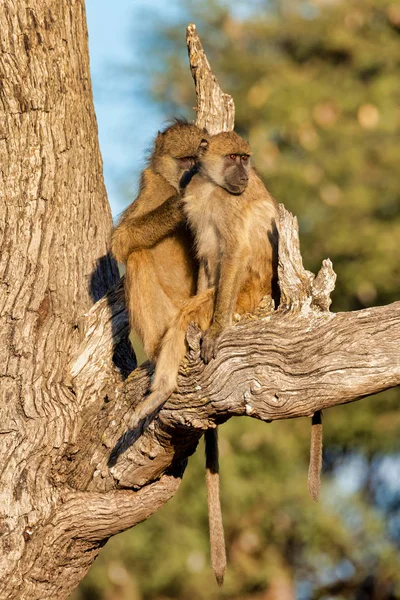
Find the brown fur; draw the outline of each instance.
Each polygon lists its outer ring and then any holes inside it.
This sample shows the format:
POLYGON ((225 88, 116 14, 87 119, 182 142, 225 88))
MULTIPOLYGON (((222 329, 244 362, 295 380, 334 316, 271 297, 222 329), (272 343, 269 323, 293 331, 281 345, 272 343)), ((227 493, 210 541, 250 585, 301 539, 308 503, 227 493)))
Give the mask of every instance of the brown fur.
POLYGON ((311 442, 310 449, 310 458, 308 476, 308 485, 309 493, 313 501, 318 502, 320 491, 320 480, 322 465, 323 432, 322 425, 322 411, 316 411, 312 418, 311 442))
MULTIPOLYGON (((211 139, 200 162, 200 169, 203 180, 195 177, 185 193, 185 209, 196 240, 197 253, 201 267, 208 275, 209 284, 218 286, 211 325, 203 337, 202 352, 203 359, 207 362, 214 357, 223 330, 231 325, 235 304, 237 313, 253 312, 264 295, 271 294, 277 299, 276 265, 277 257, 277 238, 274 223, 276 216, 276 205, 253 170, 249 172, 249 184, 241 195, 230 195, 226 190, 226 181, 232 174, 226 164, 221 167, 221 160, 216 160, 225 147, 227 153, 250 155, 249 146, 236 134, 223 133, 211 139), (270 237, 271 244, 264 244, 266 234, 270 237), (268 232, 268 224, 273 225, 268 232), (216 182, 220 187, 214 188, 216 182)), ((318 410, 313 417, 312 424, 308 485, 311 498, 318 502, 320 490, 320 478, 322 463, 322 427, 321 414, 318 410)))
MULTIPOLYGON (((186 350, 185 338, 187 327, 191 321, 196 321, 205 333, 202 346, 202 355, 206 362, 214 356, 223 330, 231 324, 234 311, 240 314, 255 311, 264 295, 271 294, 277 301, 279 296, 277 285, 277 231, 275 223, 277 216, 277 206, 254 170, 245 164, 243 159, 251 155, 247 143, 234 133, 224 133, 213 137, 201 155, 199 163, 199 174, 194 176, 184 195, 185 212, 195 236, 197 255, 200 261, 199 286, 201 293, 185 302, 162 341, 150 395, 137 411, 137 419, 141 420, 159 408, 176 388, 178 370, 186 350), (242 177, 240 193, 230 193, 231 183, 238 187, 237 173, 239 169, 242 177), (235 165, 228 163, 236 154, 235 165)), ((206 448, 207 456, 207 478, 212 565, 218 584, 222 583, 226 567, 226 555, 219 496, 218 451, 216 432, 207 432, 206 448)), ((310 492, 313 498, 318 497, 322 433, 321 426, 313 420, 310 468, 310 492)))
MULTIPOLYGON (((272 293, 276 296, 277 234, 275 223, 277 216, 277 206, 254 170, 249 168, 247 188, 240 194, 231 194, 222 187, 223 177, 216 156, 215 145, 219 150, 221 137, 229 134, 220 134, 211 139, 209 148, 200 163, 200 174, 194 176, 185 193, 184 200, 188 221, 195 235, 196 249, 200 263, 207 273, 209 284, 218 286, 213 321, 223 327, 229 326, 234 312, 241 314, 254 311, 263 296, 272 293), (215 181, 221 184, 216 186, 215 181)), ((234 153, 248 152, 248 146, 240 137, 241 143, 234 153)), ((230 151, 234 152, 235 146, 230 146, 230 151)))
MULTIPOLYGON (((213 287, 186 301, 163 339, 150 395, 139 408, 137 418, 141 419, 158 409, 175 389, 179 366, 186 352, 185 336, 189 322, 194 321, 205 331, 215 324, 219 333, 231 323, 233 311, 243 313, 255 310, 263 296, 275 289, 277 257, 277 235, 274 223, 276 216, 276 205, 254 170, 248 169, 249 183, 241 195, 230 194, 224 187, 226 174, 236 170, 224 164, 226 155, 250 155, 249 146, 234 132, 215 135, 200 159, 199 174, 194 176, 187 188, 184 196, 185 212, 195 236, 197 254, 200 260, 200 289, 215 285, 216 295, 213 287)), ((207 477, 212 564, 218 584, 222 583, 226 566, 225 546, 219 498, 218 451, 216 434, 207 432, 207 477)))
POLYGON ((211 563, 218 585, 222 585, 226 567, 226 551, 220 499, 219 469, 218 450, 218 432, 216 428, 207 430, 205 434, 206 476, 209 522, 209 527, 211 558, 211 563))
POLYGON ((136 329, 143 342, 146 354, 152 359, 156 356, 158 344, 184 301, 196 292, 198 264, 193 252, 193 237, 186 225, 180 197, 180 184, 186 165, 182 165, 180 159, 190 156, 193 165, 199 144, 206 134, 195 126, 179 121, 157 136, 150 163, 142 175, 139 195, 125 212, 112 237, 112 252, 118 261, 126 264, 126 275, 125 288, 131 326, 136 329))
MULTIPOLYGON (((135 328, 142 340, 147 355, 155 360, 160 341, 174 318, 178 318, 178 309, 195 291, 198 264, 193 253, 194 241, 191 233, 184 222, 184 215, 179 195, 181 179, 183 172, 181 159, 193 157, 197 154, 198 147, 205 134, 194 126, 178 122, 163 133, 158 135, 149 167, 143 172, 139 196, 124 214, 112 237, 112 251, 119 262, 127 263, 125 286, 131 326, 135 328)), ((222 560, 226 562, 222 517, 219 496, 218 451, 216 435, 212 431, 206 438, 206 468, 210 529, 210 542, 213 567, 222 560)), ((172 352, 176 353, 175 361, 178 365, 185 352, 185 342, 184 337, 180 346, 172 344, 172 352)), ((206 274, 202 269, 198 277, 198 291, 207 288, 206 274)), ((152 411, 151 405, 147 404, 146 416, 152 411)), ((223 579, 223 572, 217 578, 219 585, 223 579)))

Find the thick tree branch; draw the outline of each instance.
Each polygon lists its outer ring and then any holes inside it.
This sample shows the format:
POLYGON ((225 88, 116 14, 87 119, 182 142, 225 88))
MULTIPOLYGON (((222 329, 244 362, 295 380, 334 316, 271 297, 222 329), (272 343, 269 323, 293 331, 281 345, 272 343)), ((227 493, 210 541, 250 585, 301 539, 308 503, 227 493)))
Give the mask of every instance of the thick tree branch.
MULTIPOLYGON (((311 415, 318 410, 352 401, 400 384, 400 373, 397 345, 400 323, 400 303, 359 312, 334 315, 328 312, 336 277, 330 261, 325 260, 317 277, 303 268, 299 244, 297 220, 280 205, 279 279, 281 292, 281 308, 274 312, 267 298, 255 317, 244 318, 224 335, 217 359, 205 367, 199 357, 200 333, 192 326, 188 333, 190 352, 180 370, 179 387, 155 419, 143 430, 131 430, 135 408, 148 392, 152 370, 150 364, 136 370, 124 382, 115 386, 109 376, 115 370, 105 349, 120 343, 127 334, 128 326, 121 287, 96 304, 82 320, 81 329, 84 334, 81 344, 71 363, 71 381, 78 398, 87 396, 88 388, 108 389, 102 410, 88 408, 82 429, 62 467, 55 476, 58 481, 80 490, 107 492, 119 488, 139 489, 155 481, 170 469, 182 464, 194 450, 204 430, 235 415, 248 415, 265 421, 311 415)), ((233 128, 234 105, 231 98, 221 91, 208 63, 194 25, 189 25, 187 33, 189 57, 198 99, 197 125, 206 126, 211 133, 233 128)))
MULTIPOLYGON (((144 488, 139 492, 116 490, 105 494, 84 492, 84 493, 69 492, 65 494, 60 505, 50 514, 45 526, 26 527, 24 534, 26 545, 24 556, 24 564, 29 566, 24 574, 24 594, 23 599, 66 598, 70 595, 65 595, 66 579, 70 588, 77 587, 82 577, 82 571, 88 559, 94 560, 100 545, 112 535, 122 532, 148 518, 169 500, 175 493, 180 483, 182 470, 175 474, 165 475, 157 482, 144 488), (61 555, 68 547, 67 560, 68 568, 66 576, 54 577, 54 555, 61 555)), ((14 582, 13 574, 9 581, 10 587, 14 582)), ((59 567, 60 575, 65 565, 59 567)))
MULTIPOLYGON (((315 411, 356 400, 400 384, 400 358, 398 352, 398 342, 400 331, 400 303, 351 313, 332 314, 327 311, 336 275, 329 260, 325 261, 317 277, 303 269, 296 220, 280 206, 279 278, 283 302, 279 310, 261 309, 257 318, 244 319, 224 334, 217 358, 205 367, 199 356, 200 333, 193 326, 188 332, 190 352, 180 371, 178 391, 171 397, 155 420, 143 431, 130 429, 136 405, 142 401, 149 387, 150 366, 135 370, 117 391, 115 397, 100 413, 90 418, 77 441, 78 452, 69 458, 68 466, 63 476, 69 484, 80 489, 112 489, 116 487, 139 488, 160 477, 164 471, 193 452, 204 430, 235 415, 247 415, 266 421, 312 415, 315 411), (93 457, 89 465, 87 456, 93 457)), ((101 367, 90 362, 87 369, 96 371, 101 367)), ((96 329, 91 329, 90 336, 96 336, 96 329)), ((92 313, 103 310, 100 304, 92 313)))
POLYGON ((95 398, 111 395, 121 380, 121 376, 132 371, 136 365, 135 357, 127 337, 129 333, 129 325, 124 296, 124 283, 122 279, 113 289, 100 300, 84 315, 78 320, 78 328, 81 335, 81 342, 69 365, 67 378, 70 386, 74 389, 79 403, 86 403, 88 398, 95 398))

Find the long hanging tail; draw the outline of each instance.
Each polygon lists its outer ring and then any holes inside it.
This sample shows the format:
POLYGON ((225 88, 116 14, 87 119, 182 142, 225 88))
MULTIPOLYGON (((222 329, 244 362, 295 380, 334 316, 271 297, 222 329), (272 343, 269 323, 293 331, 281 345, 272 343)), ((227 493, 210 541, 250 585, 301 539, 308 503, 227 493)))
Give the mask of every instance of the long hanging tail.
POLYGON ((322 411, 316 411, 312 418, 311 440, 310 451, 310 459, 308 475, 308 487, 310 495, 313 501, 317 502, 319 498, 320 488, 320 480, 322 464, 323 433, 322 426, 322 411))
POLYGON ((218 434, 217 429, 208 429, 205 434, 206 474, 207 495, 208 499, 209 530, 210 542, 211 563, 218 586, 222 585, 227 564, 224 533, 220 500, 219 470, 218 451, 218 434))
POLYGON ((186 353, 186 332, 190 322, 194 321, 205 331, 211 323, 214 301, 214 289, 210 289, 186 301, 161 341, 156 364, 156 368, 150 394, 135 410, 135 415, 137 423, 154 412, 166 401, 176 388, 179 367, 186 353))

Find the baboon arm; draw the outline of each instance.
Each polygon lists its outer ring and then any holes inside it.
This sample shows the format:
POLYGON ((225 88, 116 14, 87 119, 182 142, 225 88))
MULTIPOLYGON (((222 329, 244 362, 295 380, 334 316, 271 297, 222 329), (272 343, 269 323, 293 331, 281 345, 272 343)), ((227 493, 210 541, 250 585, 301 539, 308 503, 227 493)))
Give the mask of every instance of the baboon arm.
POLYGON ((235 307, 246 262, 246 251, 237 250, 231 253, 227 253, 221 260, 219 281, 217 287, 215 308, 212 325, 218 326, 222 329, 231 325, 233 312, 235 307))
POLYGON ((127 258, 133 251, 151 248, 171 233, 181 224, 185 222, 185 216, 182 209, 182 202, 180 196, 176 195, 167 199, 163 204, 143 215, 135 216, 134 210, 124 218, 114 232, 112 240, 112 251, 116 258, 120 262, 126 262, 127 258))
POLYGON ((232 324, 232 318, 245 268, 247 253, 243 250, 239 249, 226 253, 221 259, 219 280, 216 291, 216 298, 214 314, 211 326, 204 335, 203 339, 201 352, 203 360, 207 363, 215 356, 218 342, 224 329, 232 324))
POLYGON ((139 217, 132 223, 133 245, 133 250, 152 247, 162 239, 173 232, 178 225, 182 224, 185 220, 185 216, 182 209, 182 203, 179 196, 174 196, 169 198, 160 206, 151 211, 147 214, 139 217))

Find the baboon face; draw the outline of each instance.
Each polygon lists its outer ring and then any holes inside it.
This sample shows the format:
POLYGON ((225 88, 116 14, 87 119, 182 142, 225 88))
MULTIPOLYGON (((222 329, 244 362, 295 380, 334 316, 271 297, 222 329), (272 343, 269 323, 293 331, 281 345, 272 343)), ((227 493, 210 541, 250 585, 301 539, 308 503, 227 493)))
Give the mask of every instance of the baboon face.
POLYGON ((159 132, 155 142, 155 147, 152 159, 152 164, 155 171, 161 175, 178 191, 186 186, 196 169, 196 161, 200 144, 207 134, 207 133, 196 126, 182 121, 177 121, 163 132, 159 132))
POLYGON ((223 132, 212 137, 208 140, 202 140, 199 147, 199 168, 204 176, 226 190, 231 194, 237 195, 243 193, 248 184, 250 167, 250 149, 247 143, 239 135, 234 132, 223 132))
POLYGON ((231 194, 241 194, 247 187, 249 178, 250 158, 248 154, 231 153, 223 158, 223 163, 222 170, 224 178, 224 183, 223 187, 231 194))

